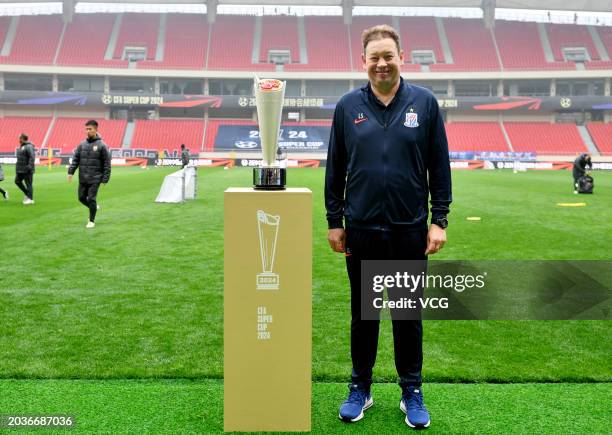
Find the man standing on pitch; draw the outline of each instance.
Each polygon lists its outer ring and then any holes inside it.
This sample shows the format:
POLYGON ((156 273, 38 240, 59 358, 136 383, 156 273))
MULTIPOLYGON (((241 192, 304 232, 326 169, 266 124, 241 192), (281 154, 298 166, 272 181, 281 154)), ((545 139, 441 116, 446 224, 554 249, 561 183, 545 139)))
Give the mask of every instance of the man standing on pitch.
MULTIPOLYGON (((332 250, 345 254, 351 290, 351 337, 352 379, 348 398, 340 407, 339 417, 347 422, 363 419, 363 411, 373 405, 370 389, 378 342, 379 321, 361 319, 361 260, 426 260, 428 255, 438 252, 446 241, 447 216, 451 199, 451 179, 447 140, 442 117, 435 97, 430 91, 407 83, 400 76, 400 68, 404 61, 397 32, 389 25, 379 25, 363 31, 363 65, 369 79, 368 84, 343 96, 336 107, 332 124, 326 169, 325 198, 329 230, 328 240, 332 250), (431 194, 431 224, 428 229, 428 198, 431 194)), ((427 427, 430 423, 429 414, 424 404, 421 388, 422 350, 422 321, 393 319, 395 362, 402 391, 400 409, 406 414, 405 421, 411 427, 427 427)))
POLYGON ((181 157, 182 169, 184 169, 189 163, 190 157, 190 153, 188 149, 186 149, 184 144, 181 144, 181 157))
POLYGON ((19 138, 20 146, 17 150, 16 172, 15 183, 19 189, 23 192, 25 196, 23 202, 24 205, 29 205, 34 204, 33 195, 33 178, 35 170, 35 149, 33 144, 28 141, 28 136, 24 133, 22 133, 19 138))
POLYGON ((85 123, 87 137, 77 148, 74 153, 68 172, 68 181, 72 182, 72 177, 78 167, 79 169, 79 186, 78 193, 79 201, 89 209, 89 220, 85 228, 94 228, 96 213, 98 208, 96 199, 100 183, 104 184, 108 183, 111 173, 111 157, 107 146, 97 133, 98 125, 97 121, 90 120, 85 123))

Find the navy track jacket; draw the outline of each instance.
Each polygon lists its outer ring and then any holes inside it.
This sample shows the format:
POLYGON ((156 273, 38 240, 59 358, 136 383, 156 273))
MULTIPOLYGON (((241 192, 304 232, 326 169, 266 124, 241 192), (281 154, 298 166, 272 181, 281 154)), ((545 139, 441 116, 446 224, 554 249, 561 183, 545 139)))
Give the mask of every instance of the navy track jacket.
POLYGON ((392 102, 386 108, 374 95, 369 84, 345 94, 337 104, 334 115, 328 150, 325 185, 325 198, 329 228, 343 228, 343 216, 347 226, 365 229, 380 229, 419 230, 427 228, 429 194, 431 194, 431 211, 433 219, 448 215, 451 201, 451 175, 447 140, 442 117, 436 98, 429 90, 409 84, 400 79, 400 86, 392 102))

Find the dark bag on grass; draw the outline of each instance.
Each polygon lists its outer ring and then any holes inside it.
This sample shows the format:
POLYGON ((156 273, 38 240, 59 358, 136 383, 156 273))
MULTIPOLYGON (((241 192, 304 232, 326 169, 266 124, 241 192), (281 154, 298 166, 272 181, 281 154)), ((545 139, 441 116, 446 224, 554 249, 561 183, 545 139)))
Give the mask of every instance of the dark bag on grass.
POLYGON ((592 194, 593 192, 594 185, 594 181, 592 177, 588 175, 584 175, 578 179, 578 189, 579 193, 584 194, 592 194))

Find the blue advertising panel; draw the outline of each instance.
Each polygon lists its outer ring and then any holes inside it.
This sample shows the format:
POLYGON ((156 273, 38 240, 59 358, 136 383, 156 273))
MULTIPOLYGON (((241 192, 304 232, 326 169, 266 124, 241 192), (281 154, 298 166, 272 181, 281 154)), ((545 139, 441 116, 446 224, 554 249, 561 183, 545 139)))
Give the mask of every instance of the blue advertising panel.
MULTIPOLYGON (((279 138, 279 147, 288 152, 327 152, 330 130, 330 126, 281 126, 279 138)), ((260 142, 258 126, 238 125, 220 125, 214 143, 214 147, 215 151, 252 151, 260 150, 260 142)))

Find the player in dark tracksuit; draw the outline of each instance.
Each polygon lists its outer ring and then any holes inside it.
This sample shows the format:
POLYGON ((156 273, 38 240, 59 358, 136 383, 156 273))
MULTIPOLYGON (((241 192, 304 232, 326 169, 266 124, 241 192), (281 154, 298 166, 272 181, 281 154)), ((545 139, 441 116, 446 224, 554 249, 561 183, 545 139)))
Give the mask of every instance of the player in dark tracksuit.
POLYGON ((35 148, 33 144, 28 141, 28 137, 26 134, 22 133, 19 138, 20 145, 16 152, 17 161, 16 164, 16 172, 15 183, 19 189, 23 192, 25 196, 23 202, 26 205, 34 204, 33 195, 33 180, 35 169, 35 148))
POLYGON ((97 202, 97 195, 100 184, 104 184, 108 183, 111 173, 111 157, 107 146, 102 140, 97 131, 98 124, 95 120, 91 120, 86 123, 87 138, 76 148, 70 165, 68 171, 68 178, 70 182, 77 168, 79 168, 79 186, 78 193, 79 201, 89 209, 89 220, 87 224, 87 228, 93 228, 95 225, 95 219, 98 207, 97 202))
POLYGON ((583 153, 576 158, 573 165, 574 192, 578 194, 578 187, 579 189, 578 180, 586 174, 586 168, 592 169, 592 164, 591 157, 588 153, 583 153))
POLYGON ((181 158, 182 168, 185 168, 189 163, 190 158, 190 154, 188 149, 186 149, 184 144, 181 144, 181 158))
MULTIPOLYGON (((370 80, 368 84, 343 96, 335 107, 326 165, 325 198, 329 231, 328 240, 334 251, 345 253, 351 292, 351 354, 353 369, 349 397, 341 406, 339 417, 345 421, 356 421, 364 417, 363 411, 373 404, 370 389, 378 342, 379 321, 361 319, 361 260, 422 260, 441 249, 446 240, 445 230, 451 201, 451 175, 447 141, 442 116, 436 98, 429 90, 403 82, 398 72, 403 59, 396 32, 389 26, 377 26, 364 32, 364 65, 370 80), (428 200, 431 196, 431 226, 428 230, 428 200)), ((406 423, 412 427, 427 427, 430 422, 421 391, 422 345, 422 324, 420 320, 397 320, 393 318, 395 361, 402 390, 401 410, 406 414, 406 423)))

